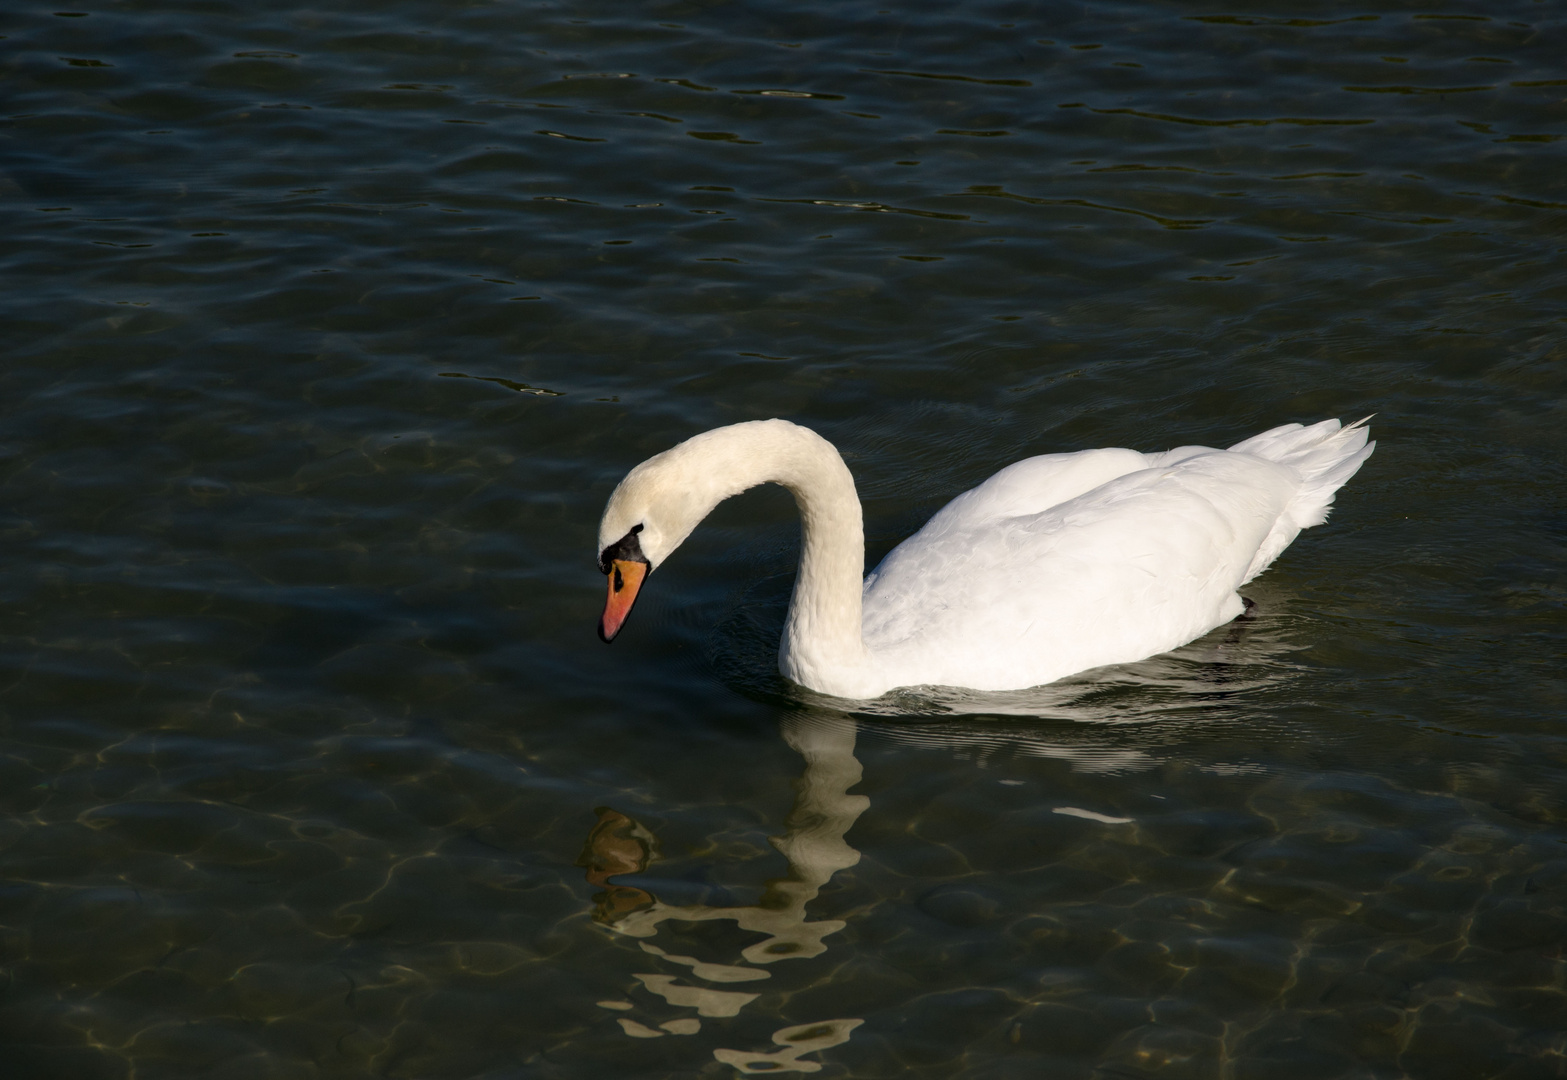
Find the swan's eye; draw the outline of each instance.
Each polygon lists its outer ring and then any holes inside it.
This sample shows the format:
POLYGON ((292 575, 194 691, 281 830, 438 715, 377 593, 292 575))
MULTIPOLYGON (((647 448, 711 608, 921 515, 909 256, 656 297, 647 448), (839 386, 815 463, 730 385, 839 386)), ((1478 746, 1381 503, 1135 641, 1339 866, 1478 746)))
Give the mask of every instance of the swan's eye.
POLYGON ((617 565, 614 570, 614 591, 619 592, 624 588, 624 579, 620 569, 617 565))
MULTIPOLYGON (((643 526, 639 523, 617 542, 605 548, 599 555, 598 564, 600 571, 610 576, 614 564, 621 561, 627 561, 644 564, 649 563, 641 549, 637 534, 643 530, 643 526)), ((613 587, 618 591, 622 586, 617 583, 613 587)))

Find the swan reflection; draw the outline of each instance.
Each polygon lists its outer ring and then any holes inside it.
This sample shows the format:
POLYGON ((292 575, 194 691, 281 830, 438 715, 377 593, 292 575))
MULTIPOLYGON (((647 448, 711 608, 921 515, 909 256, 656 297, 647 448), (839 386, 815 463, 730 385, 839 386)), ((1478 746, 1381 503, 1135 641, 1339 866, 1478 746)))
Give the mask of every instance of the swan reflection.
MULTIPOLYGON (((869 703, 856 703, 852 717, 839 711, 844 703, 803 693, 791 703, 798 711, 782 723, 783 738, 806 762, 795 802, 772 845, 788 860, 789 876, 771 883, 756 904, 671 903, 650 892, 642 875, 659 856, 656 836, 618 810, 602 809, 580 860, 596 893, 594 919, 619 935, 634 939, 656 970, 633 971, 638 998, 648 994, 684 1014, 660 1023, 630 999, 601 1001, 627 1036, 644 1039, 698 1034, 707 1022, 736 1018, 765 991, 779 961, 822 956, 844 921, 809 918, 808 906, 836 872, 854 866, 861 857, 844 837, 870 804, 866 797, 850 794, 863 773, 854 753, 857 737, 918 746, 981 762, 990 755, 1053 758, 1084 774, 1144 771, 1197 750, 1191 764, 1207 772, 1227 772, 1250 767, 1213 760, 1211 735, 1220 728, 1247 730, 1259 718, 1258 702, 1298 673, 1287 612, 1270 603, 1262 611, 1175 652, 1026 691, 993 694, 919 687, 869 703), (729 955, 692 955, 700 949, 657 940, 669 921, 684 923, 728 922, 765 938, 729 955)), ((846 1042, 864 1019, 839 1017, 783 1028, 772 1034, 773 1047, 716 1048, 712 1055, 744 1072, 817 1072, 822 1066, 806 1055, 846 1042)), ((1111 808, 1056 805, 1050 811, 1113 829, 1138 829, 1137 822, 1111 808)))
MULTIPOLYGON (((861 780, 862 769, 853 752, 857 725, 851 720, 795 717, 783 722, 783 737, 806 761, 796 800, 785 820, 785 833, 769 841, 788 860, 789 876, 770 882, 764 895, 755 905, 667 904, 642 888, 616 883, 611 878, 642 873, 658 855, 657 838, 643 826, 618 811, 602 808, 578 864, 587 867, 587 881, 603 890, 595 896, 594 919, 620 935, 638 939, 643 953, 689 970, 678 975, 661 972, 633 972, 641 987, 669 1004, 695 1013, 651 1026, 629 1015, 616 1018, 627 1036, 642 1038, 697 1034, 704 1018, 734 1017, 761 993, 717 987, 759 983, 773 975, 764 965, 818 956, 828 949, 824 939, 846 927, 842 920, 810 920, 806 908, 836 872, 855 865, 861 856, 843 838, 870 803, 866 797, 847 793, 861 780), (765 939, 741 950, 734 964, 673 953, 652 942, 668 919, 685 922, 732 921, 741 929, 767 935, 765 939)), ((713 1049, 713 1057, 744 1072, 816 1072, 822 1066, 801 1056, 846 1042, 863 1018, 832 1018, 786 1027, 772 1034, 776 1050, 713 1049)), ((601 1007, 624 1013, 636 1010, 630 1001, 603 1001, 601 1007)))

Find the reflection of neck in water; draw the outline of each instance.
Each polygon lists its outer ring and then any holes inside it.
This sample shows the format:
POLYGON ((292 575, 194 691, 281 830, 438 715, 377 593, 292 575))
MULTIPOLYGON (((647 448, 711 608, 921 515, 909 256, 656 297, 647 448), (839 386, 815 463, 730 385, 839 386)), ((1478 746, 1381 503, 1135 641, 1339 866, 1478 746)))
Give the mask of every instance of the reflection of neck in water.
MULTIPOLYGON (((817 956, 826 951, 823 939, 847 925, 839 920, 808 921, 805 908, 836 871, 855 865, 861 856, 843 838, 870 803, 866 797, 846 793, 861 779, 862 768, 854 756, 855 728, 853 721, 791 718, 783 723, 783 738, 806 759, 795 803, 785 820, 786 834, 770 840, 789 863, 790 876, 770 882, 760 904, 734 907, 665 904, 643 890, 609 882, 612 876, 640 873, 657 854, 655 837, 639 824, 613 810, 603 809, 579 863, 588 867, 588 882, 606 887, 596 898, 595 919, 626 936, 651 939, 665 920, 693 921, 733 920, 740 928, 769 936, 741 951, 741 958, 756 966, 817 956)), ((821 1065, 799 1059, 802 1054, 840 1044, 864 1021, 851 1017, 783 1028, 772 1036, 782 1050, 755 1053, 719 1048, 714 1057, 745 1072, 818 1071, 821 1065)), ((655 973, 634 973, 645 988, 675 1006, 694 1008, 698 1017, 729 1017, 760 995, 677 983, 675 976, 655 973)), ((747 965, 710 963, 691 956, 673 955, 643 939, 643 951, 691 969, 691 977, 713 983, 740 983, 770 978, 771 972, 747 965)), ((625 1017, 618 1021, 629 1036, 647 1038, 698 1032, 701 1021, 684 1016, 652 1028, 625 1017)), ((627 1002, 600 1002, 607 1008, 621 1010, 633 1007, 627 1002)))

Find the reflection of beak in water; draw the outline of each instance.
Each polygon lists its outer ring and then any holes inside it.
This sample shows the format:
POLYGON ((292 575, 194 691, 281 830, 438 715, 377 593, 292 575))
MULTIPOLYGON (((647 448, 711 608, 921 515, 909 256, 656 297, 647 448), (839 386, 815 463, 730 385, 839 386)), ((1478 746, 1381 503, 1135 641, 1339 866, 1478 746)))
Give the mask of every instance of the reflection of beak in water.
POLYGON ((599 821, 590 834, 576 865, 587 867, 587 880, 590 885, 603 887, 605 891, 595 895, 595 921, 612 924, 630 912, 652 905, 655 901, 650 894, 640 889, 612 884, 609 880, 612 876, 639 873, 657 856, 657 841, 651 832, 630 818, 606 806, 596 809, 599 821))
MULTIPOLYGON (((771 882, 760 904, 747 906, 667 905, 643 890, 610 883, 612 876, 641 873, 657 854, 656 839, 644 827, 614 810, 602 809, 578 864, 588 868, 588 882, 606 889, 595 897, 595 919, 622 935, 642 939, 653 938, 664 920, 691 921, 732 920, 741 928, 769 936, 741 951, 744 964, 713 963, 692 956, 674 955, 643 939, 639 945, 645 953, 690 969, 690 977, 708 983, 731 984, 768 979, 772 972, 753 966, 817 956, 828 949, 823 939, 847 925, 839 920, 808 921, 805 908, 836 871, 855 865, 861 856, 843 838, 870 803, 866 797, 846 794, 861 779, 861 766, 854 756, 855 726, 850 720, 786 720, 783 736, 807 761, 796 802, 785 821, 786 833, 770 840, 789 862, 790 876, 771 882)), ((641 1038, 696 1034, 702 1025, 699 1017, 732 1017, 760 995, 680 983, 676 976, 658 973, 633 973, 644 988, 674 1006, 694 1009, 696 1015, 669 1020, 655 1029, 623 1016, 618 1021, 626 1034, 641 1038)), ((844 1018, 786 1027, 771 1036, 782 1050, 753 1052, 716 1048, 713 1057, 745 1073, 816 1072, 822 1065, 801 1059, 801 1055, 844 1043, 862 1019, 844 1018)), ((605 1001, 600 1005, 620 1012, 636 1007, 628 1001, 605 1001)))

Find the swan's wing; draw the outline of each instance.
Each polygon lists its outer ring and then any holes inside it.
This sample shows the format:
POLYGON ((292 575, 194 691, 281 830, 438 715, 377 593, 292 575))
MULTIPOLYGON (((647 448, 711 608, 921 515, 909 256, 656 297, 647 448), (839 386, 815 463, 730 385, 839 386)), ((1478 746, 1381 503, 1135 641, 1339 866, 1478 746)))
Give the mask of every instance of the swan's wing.
POLYGON ((940 535, 955 529, 978 528, 1004 519, 1036 514, 1081 495, 1116 478, 1149 467, 1148 456, 1128 449, 1106 448, 1071 453, 1044 455, 1024 459, 997 472, 983 483, 951 500, 926 523, 905 545, 929 534, 940 535))
POLYGON ((1295 470, 1245 454, 1211 450, 1161 467, 1128 473, 1036 514, 920 532, 891 552, 865 584, 864 632, 867 645, 908 683, 951 683, 985 690, 1041 684, 1089 667, 1135 660, 1176 647, 1240 613, 1235 592, 1260 545, 1301 483, 1295 470))
POLYGON ((1217 452, 1216 448, 1194 445, 1180 447, 1160 453, 1151 453, 1143 455, 1147 461, 1147 467, 1156 468, 1174 465, 1193 457, 1204 454, 1209 454, 1217 452))

